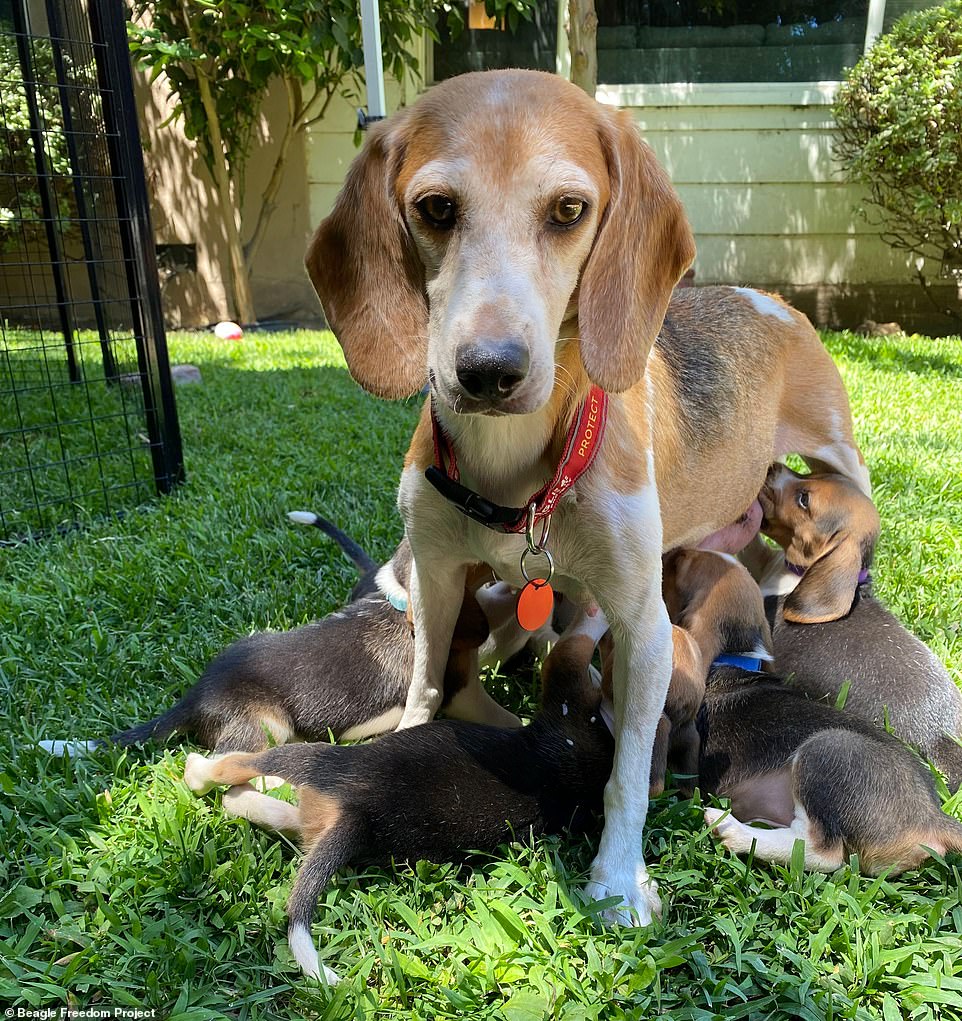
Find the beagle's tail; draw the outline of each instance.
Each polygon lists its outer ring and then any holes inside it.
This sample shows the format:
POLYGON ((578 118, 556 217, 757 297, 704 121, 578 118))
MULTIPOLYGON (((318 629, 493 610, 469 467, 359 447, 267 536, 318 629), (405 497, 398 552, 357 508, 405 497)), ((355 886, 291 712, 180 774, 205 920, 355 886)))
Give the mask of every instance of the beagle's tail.
POLYGON ((361 573, 365 574, 377 570, 378 566, 358 544, 345 533, 328 520, 313 512, 303 511, 293 511, 288 513, 288 518, 293 523, 318 528, 335 541, 356 566, 361 573))
POLYGON ((320 980, 322 976, 327 985, 335 985, 340 979, 330 968, 320 964, 311 933, 311 927, 319 896, 337 871, 359 857, 361 828, 342 816, 319 838, 301 865, 287 905, 288 919, 288 942, 292 953, 305 975, 320 980))
POLYGON ((123 747, 142 744, 152 739, 163 741, 177 730, 182 729, 190 718, 179 702, 168 711, 153 719, 129 729, 116 733, 105 739, 83 740, 39 740, 38 745, 52 755, 73 757, 107 747, 112 744, 123 747))

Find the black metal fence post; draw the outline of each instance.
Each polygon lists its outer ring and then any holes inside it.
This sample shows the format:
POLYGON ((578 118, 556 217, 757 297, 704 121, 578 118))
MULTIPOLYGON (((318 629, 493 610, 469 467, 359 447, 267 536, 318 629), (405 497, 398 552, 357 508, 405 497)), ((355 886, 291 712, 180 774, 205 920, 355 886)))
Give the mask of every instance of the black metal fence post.
POLYGON ((90 4, 90 25, 95 48, 108 145, 114 174, 115 196, 131 303, 131 314, 143 387, 144 405, 158 491, 166 493, 184 479, 183 459, 160 296, 153 231, 151 221, 127 37, 125 10, 121 0, 103 0, 90 4))

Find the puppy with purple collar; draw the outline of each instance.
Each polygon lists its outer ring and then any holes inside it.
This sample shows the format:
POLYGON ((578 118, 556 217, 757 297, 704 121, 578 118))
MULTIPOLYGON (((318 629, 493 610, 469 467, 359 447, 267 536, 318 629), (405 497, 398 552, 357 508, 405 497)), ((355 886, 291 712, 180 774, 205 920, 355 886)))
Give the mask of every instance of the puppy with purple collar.
POLYGON ((708 808, 704 817, 722 843, 737 854, 753 851, 759 859, 789 863, 797 839, 805 842, 805 867, 812 870, 833 871, 857 854, 862 871, 895 873, 918 865, 932 853, 962 852, 962 823, 943 813, 930 771, 901 741, 856 715, 816 701, 771 672, 772 644, 761 593, 746 569, 731 556, 680 549, 666 557, 664 592, 672 622, 688 631, 708 666, 705 699, 698 716, 700 789, 731 800, 731 812, 708 808))
POLYGON ((776 667, 800 692, 834 706, 845 685, 845 710, 878 726, 888 726, 898 737, 915 747, 944 773, 949 790, 956 791, 962 782, 962 695, 943 665, 927 646, 911 633, 873 596, 870 572, 880 526, 878 514, 871 500, 842 476, 831 474, 801 475, 780 464, 773 465, 759 498, 764 512, 762 530, 782 548, 774 550, 757 547, 746 557, 761 585, 773 637, 776 667))

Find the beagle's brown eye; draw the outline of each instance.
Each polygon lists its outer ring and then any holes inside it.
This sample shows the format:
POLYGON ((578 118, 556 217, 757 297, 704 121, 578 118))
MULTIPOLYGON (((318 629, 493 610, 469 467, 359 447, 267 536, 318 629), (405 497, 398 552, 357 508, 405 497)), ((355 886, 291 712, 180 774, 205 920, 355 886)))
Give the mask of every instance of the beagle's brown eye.
POLYGON ((447 230, 454 226, 457 210, 455 203, 449 197, 442 195, 433 194, 424 197, 415 204, 420 215, 429 225, 438 229, 447 230))
POLYGON ((570 196, 562 196, 553 205, 550 212, 550 218, 553 223, 560 226, 572 226, 582 217, 586 208, 586 204, 583 200, 570 196))
POLYGON ((796 501, 799 507, 803 510, 808 510, 810 503, 810 496, 809 491, 802 489, 796 494, 796 501))

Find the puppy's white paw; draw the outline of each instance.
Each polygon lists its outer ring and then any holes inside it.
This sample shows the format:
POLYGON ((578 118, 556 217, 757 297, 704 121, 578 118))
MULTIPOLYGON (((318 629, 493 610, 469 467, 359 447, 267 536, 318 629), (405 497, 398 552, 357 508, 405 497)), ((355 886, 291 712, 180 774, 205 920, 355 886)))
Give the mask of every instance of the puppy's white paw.
POLYGON ((326 966, 321 964, 310 932, 304 925, 294 924, 288 932, 288 941, 292 954, 306 976, 323 982, 330 986, 336 986, 340 981, 339 976, 332 970, 326 966))
POLYGON ((198 753, 189 753, 185 761, 184 780, 187 786, 198 795, 205 794, 217 785, 210 779, 212 761, 198 753))
POLYGON ((711 808, 705 808, 704 813, 705 822, 712 828, 712 835, 730 850, 736 853, 744 853, 750 849, 750 841, 746 842, 744 834, 744 826, 726 810, 711 808))
POLYGON ((620 878, 605 878, 596 866, 592 871, 592 879, 585 885, 584 894, 588 901, 601 901, 617 896, 621 897, 622 903, 610 907, 599 913, 599 917, 606 925, 638 926, 642 927, 650 925, 655 918, 661 918, 662 906, 656 882, 645 873, 637 879, 627 875, 620 878))

